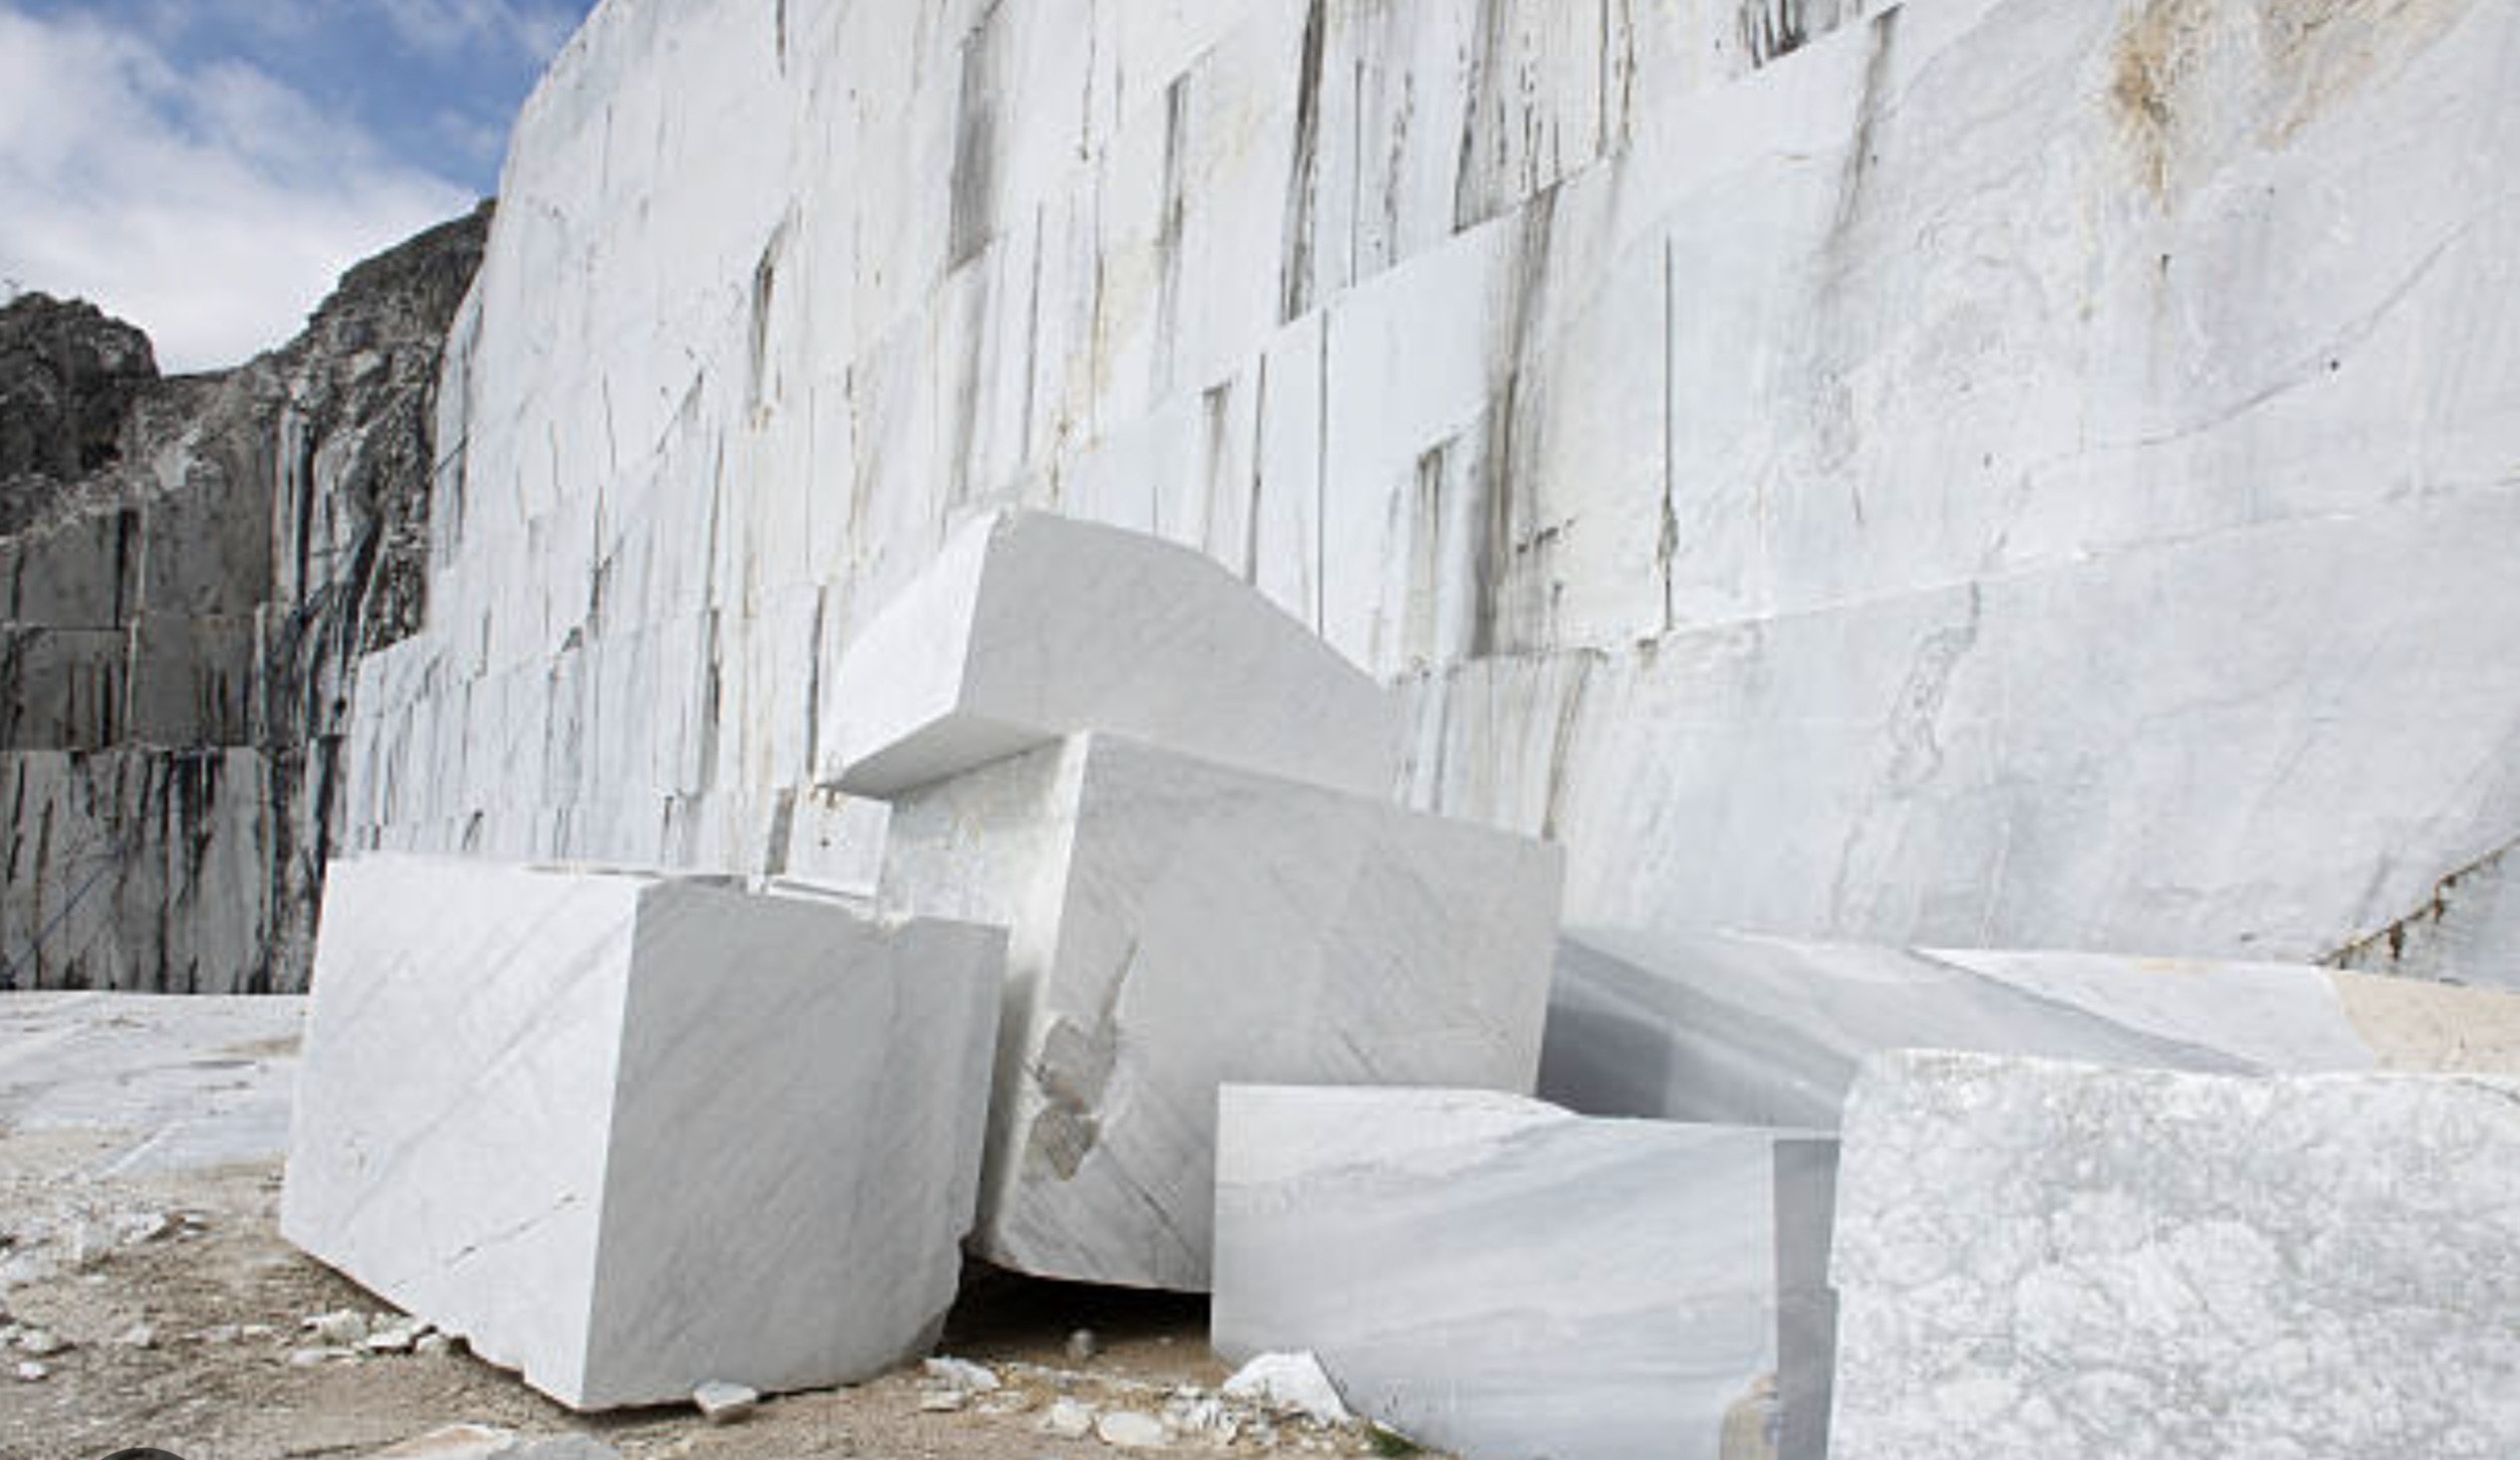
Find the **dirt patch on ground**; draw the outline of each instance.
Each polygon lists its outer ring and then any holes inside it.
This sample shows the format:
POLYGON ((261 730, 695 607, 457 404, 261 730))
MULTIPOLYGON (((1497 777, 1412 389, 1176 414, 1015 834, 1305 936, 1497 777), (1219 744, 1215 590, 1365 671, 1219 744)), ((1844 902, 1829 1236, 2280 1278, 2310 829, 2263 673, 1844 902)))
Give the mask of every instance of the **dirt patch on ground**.
MULTIPOLYGON (((682 1406, 581 1417, 547 1401, 509 1374, 460 1353, 306 1357, 321 1342, 301 1329, 308 1315, 385 1305, 292 1249, 276 1235, 279 1163, 264 1160, 175 1175, 123 1179, 88 1174, 132 1139, 128 1131, 0 1131, 0 1282, 11 1324, 56 1338, 66 1346, 38 1355, 12 1340, 0 1352, 0 1455, 15 1460, 96 1460, 126 1446, 157 1445, 191 1460, 359 1457, 453 1423, 474 1422, 531 1434, 587 1433, 629 1457, 882 1457, 885 1460, 1085 1460, 1122 1454, 1095 1439, 1059 1439, 1039 1427, 1056 1398, 1157 1415, 1186 1388, 1210 1393, 1226 1374, 1205 1343, 1205 1304, 1195 1299, 1044 1284, 977 1270, 946 1332, 945 1351, 991 1365, 1005 1384, 946 1413, 931 1409, 937 1387, 912 1368, 855 1388, 778 1397, 741 1423, 713 1427, 682 1406), (1099 1351, 1079 1362, 1067 1347, 1078 1328, 1094 1332, 1099 1351), (22 1361, 44 1365, 40 1380, 13 1376, 22 1361)), ((1364 1430, 1326 1430, 1290 1418, 1224 1445, 1205 1433, 1180 1440, 1173 1451, 1258 1456, 1376 1453, 1364 1430)))

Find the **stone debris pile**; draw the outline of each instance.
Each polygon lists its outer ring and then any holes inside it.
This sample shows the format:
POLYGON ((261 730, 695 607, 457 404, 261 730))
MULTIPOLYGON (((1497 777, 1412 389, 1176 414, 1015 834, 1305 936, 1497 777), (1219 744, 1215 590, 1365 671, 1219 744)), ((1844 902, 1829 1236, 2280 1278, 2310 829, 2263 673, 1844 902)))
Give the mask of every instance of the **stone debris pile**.
MULTIPOLYGON (((825 674, 832 791, 887 803, 873 897, 812 883, 375 854, 339 866, 328 890, 282 1216, 286 1235, 412 1315, 319 1315, 312 1360, 457 1339, 575 1408, 691 1401, 716 1422, 740 1420, 765 1393, 861 1380, 930 1352, 969 1252, 1036 1277, 1210 1293, 1213 1347, 1247 1367, 1220 1390, 1169 1388, 1100 1405, 1057 1392, 1030 1423, 1043 1438, 1148 1451, 1371 1423, 1475 1460, 1753 1460, 2036 1454, 2509 1454, 2520 1440, 2518 1393, 2519 1087, 2465 1071, 2520 1072, 2520 997, 2281 965, 1807 944, 1718 932, 1559 927, 1562 853, 1547 843, 1407 810, 1389 798, 1398 726, 1386 692, 1229 575, 1182 549, 1114 529, 1004 512, 972 523, 825 674), (2092 1448, 2118 1410, 2145 1413, 2136 1449, 2092 1448)), ((1035 1404, 984 1364, 926 1356, 918 1409, 1009 1416, 1035 1404)))

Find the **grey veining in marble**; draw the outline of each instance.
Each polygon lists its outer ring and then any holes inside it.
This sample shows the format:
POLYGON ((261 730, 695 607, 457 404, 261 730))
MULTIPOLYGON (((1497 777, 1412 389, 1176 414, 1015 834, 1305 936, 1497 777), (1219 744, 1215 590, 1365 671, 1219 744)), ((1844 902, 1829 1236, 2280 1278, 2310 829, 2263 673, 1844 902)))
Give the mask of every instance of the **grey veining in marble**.
POLYGON ((2514 254, 2520 251, 2520 12, 2486 0, 1965 0, 1631 4, 1628 0, 783 3, 779 0, 607 0, 521 116, 486 264, 446 354, 425 631, 361 679, 344 786, 349 844, 775 870, 786 817, 836 758, 833 663, 972 516, 1020 506, 1148 532, 1204 554, 1375 675, 1408 681, 1414 803, 1562 842, 1571 914, 1596 926, 1733 925, 1804 938, 2311 960, 2402 942, 2408 970, 2505 981, 2520 905, 2474 869, 2520 836, 2520 584, 2499 548, 2520 533, 2514 254))
POLYGON ((677 1401, 711 1378, 777 1391, 870 1377, 930 1343, 956 1289, 960 1240, 971 1225, 1002 965, 1002 932, 928 920, 878 923, 824 897, 760 894, 634 873, 526 868, 428 857, 369 856, 337 865, 328 886, 280 1222, 291 1241, 575 1408, 677 1401))
POLYGON ((1477 1460, 1714 1460, 1753 1453, 1725 1436, 1769 1424, 1785 1310, 1822 1289, 1828 1211, 1781 1212, 1779 1166, 1807 1138, 1775 1129, 1578 1117, 1536 1100, 1484 1092, 1232 1087, 1221 1097, 1213 1342, 1228 1361, 1275 1349, 1312 1349, 1352 1406, 1420 1441, 1477 1460))
POLYGON ((2384 1075, 2228 1078, 1913 1051, 1870 1062, 1847 1103, 1832 1271, 1842 1304, 1832 1456, 1839 1460, 1974 1460, 1993 1455, 2069 1460, 2218 1460, 2245 1455, 2320 1460, 2418 1455, 2453 1460, 2501 1460, 2520 1451, 2520 1083, 2499 1077, 2384 1075))
POLYGON ((1008 983, 976 1250, 995 1263, 1044 1276, 1194 1291, 1208 1286, 1216 1089, 1227 1082, 1452 1085, 1527 1092, 1536 1074, 1562 856, 1548 844, 1409 812, 1385 801, 1286 782, 1100 734, 1075 737, 912 792, 895 801, 882 890, 886 907, 1008 926, 1008 983))
POLYGON ((951 538, 924 574, 873 619, 824 678, 826 776, 851 795, 887 797, 1079 730, 1101 730, 1267 774, 1379 797, 1391 793, 1399 766, 1398 700, 1256 591, 1198 553, 1148 534, 1025 511, 976 519, 951 538))
POLYGON ((1805 942, 1717 931, 1573 928, 1561 942, 1541 1083, 1542 1095, 1591 1113, 1831 1126, 1861 1060, 1878 1051, 1923 1046, 2206 1072, 2447 1070, 2520 1073, 2520 995, 2291 965, 2093 954, 1914 949, 1805 942))

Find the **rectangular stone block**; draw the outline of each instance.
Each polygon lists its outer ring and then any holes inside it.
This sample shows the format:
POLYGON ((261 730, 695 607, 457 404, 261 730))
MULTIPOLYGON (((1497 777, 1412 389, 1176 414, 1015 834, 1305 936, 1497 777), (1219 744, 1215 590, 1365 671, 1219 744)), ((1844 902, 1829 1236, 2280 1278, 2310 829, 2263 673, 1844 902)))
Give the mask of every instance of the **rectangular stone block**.
POLYGON ((31 527, 0 544, 0 617, 17 624, 83 628, 112 628, 126 623, 136 590, 140 512, 127 507, 117 510, 87 512, 31 527))
POLYGON ((249 743, 261 681, 261 631, 252 617, 213 618, 141 613, 131 629, 126 736, 141 743, 178 747, 235 745, 249 743))
POLYGON ((1782 1454, 1819 1460, 1821 1448, 1779 1452, 1778 1368, 1788 1322, 1806 1344, 1799 1303, 1824 1287, 1829 1209, 1786 1210, 1810 1191, 1783 1168, 1826 1155, 1829 1142, 1774 1129, 1579 1117, 1539 1101, 1482 1092, 1234 1087, 1221 1095, 1213 1342, 1230 1362, 1273 1349, 1314 1351, 1350 1405, 1425 1444, 1480 1460, 1718 1460, 1782 1454))
POLYGON ((1285 782, 1105 735, 1079 736, 921 789, 895 802, 881 892, 885 906, 1009 927, 1008 984, 976 1249, 994 1263, 1043 1276, 1196 1291, 1208 1286, 1216 1089, 1227 1083, 1462 1086, 1528 1092, 1536 1068, 1563 865, 1557 847, 1323 788, 1285 782))
POLYGON ((2402 1070, 2520 1073, 2520 995, 2287 964, 2153 958, 2115 954, 1923 949, 1801 942, 1717 931, 1687 932, 1574 928, 1561 944, 1541 1080, 1542 1095, 1586 1113, 1832 1127, 1861 1061, 1878 1051, 1936 1048, 2213 1073, 2402 1070))
POLYGON ((853 795, 887 797, 1074 732, 1099 729, 1245 769, 1375 796, 1388 796, 1396 780, 1401 723, 1398 700, 1266 598, 1200 554, 1143 534, 1037 513, 1007 512, 974 521, 953 537, 924 573, 857 634, 824 677, 822 779, 853 795))
POLYGON ((834 903, 647 876, 381 854, 334 864, 328 883, 281 1220, 289 1240, 571 1406, 584 1409, 678 1400, 709 1378, 778 1390, 857 1381, 929 1344, 956 1290, 960 1240, 971 1224, 1003 946, 1000 931, 930 921, 871 922, 834 903))
POLYGON ((1839 1460, 1957 1460, 2013 1454, 2060 1460, 2216 1460, 2239 1456, 2333 1457, 2411 1456, 2496 1460, 2520 1453, 2520 1082, 2488 1076, 2347 1075, 2235 1078, 1908 1051, 1869 1062, 1847 1103, 1832 1274, 1842 1303, 1832 1454, 1839 1460))
POLYGON ((68 629, 38 626, 0 625, 0 750, 94 750, 116 743, 125 732, 130 650, 128 633, 119 629, 68 629))

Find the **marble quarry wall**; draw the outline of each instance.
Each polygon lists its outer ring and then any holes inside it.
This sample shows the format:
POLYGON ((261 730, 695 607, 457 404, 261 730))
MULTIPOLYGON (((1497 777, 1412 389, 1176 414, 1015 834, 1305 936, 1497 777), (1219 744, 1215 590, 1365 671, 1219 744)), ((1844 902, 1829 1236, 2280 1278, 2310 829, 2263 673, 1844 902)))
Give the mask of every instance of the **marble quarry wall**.
POLYGON ((30 296, 0 312, 0 989, 67 988, 215 993, 275 992, 306 987, 321 883, 339 822, 343 735, 357 656, 408 632, 420 619, 431 397, 443 331, 481 256, 487 213, 446 224, 352 270, 298 340, 227 372, 159 379, 145 336, 84 307, 30 296))
POLYGON ((1213 557, 1409 697, 1411 803, 1563 841, 1571 921, 1648 930, 1718 923, 1783 936, 2311 961, 2513 984, 2498 857, 2520 833, 2520 662, 2507 653, 2520 483, 2520 13, 2478 0, 1838 0, 923 1, 607 0, 523 113, 485 265, 451 339, 441 389, 426 629, 362 666, 352 734, 347 835, 356 846, 871 878, 881 815, 817 784, 826 666, 971 516, 1015 504, 1150 531, 1213 557))

